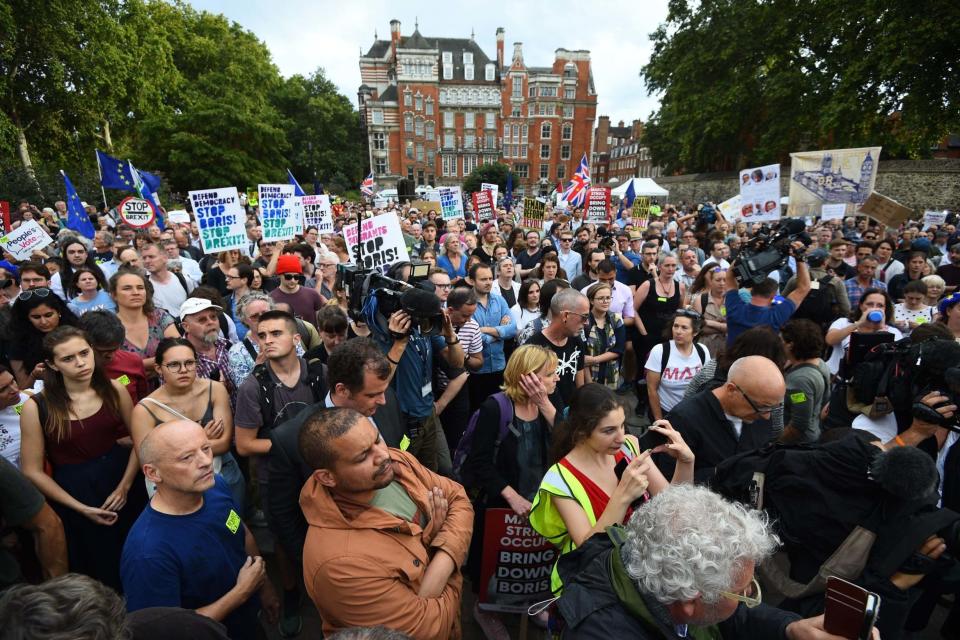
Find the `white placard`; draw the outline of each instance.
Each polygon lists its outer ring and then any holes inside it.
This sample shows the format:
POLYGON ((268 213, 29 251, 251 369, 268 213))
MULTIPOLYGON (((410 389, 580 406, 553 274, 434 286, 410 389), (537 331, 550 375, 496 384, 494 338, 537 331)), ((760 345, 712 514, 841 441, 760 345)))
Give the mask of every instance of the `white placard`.
POLYGON ((300 198, 295 196, 295 186, 288 184, 259 184, 258 189, 258 195, 263 232, 263 240, 268 241, 279 241, 291 239, 303 232, 303 216, 300 198))
POLYGON ((832 220, 843 219, 846 212, 847 205, 843 203, 824 203, 821 207, 821 220, 825 221, 832 220))
POLYGON ((329 195, 323 194, 321 195, 308 195, 301 197, 303 210, 304 228, 311 226, 317 227, 319 234, 328 234, 333 232, 333 220, 329 195))
MULTIPOLYGON (((410 260, 397 216, 393 213, 385 213, 362 221, 362 239, 361 256, 363 264, 358 266, 365 268, 375 268, 385 272, 393 263, 410 260)), ((355 261, 356 257, 355 249, 357 242, 357 223, 343 226, 342 232, 347 245, 350 258, 355 261)))
POLYGON ((228 250, 246 248, 249 244, 245 229, 246 214, 239 201, 239 196, 236 187, 221 188, 192 191, 188 193, 198 225, 203 253, 213 254, 228 250))
POLYGON ((190 214, 185 210, 173 210, 167 212, 166 216, 168 221, 172 223, 190 223, 190 214))
POLYGON ((442 218, 445 220, 464 218, 464 211, 461 187, 457 186, 453 187, 438 187, 442 212, 442 218))
POLYGON ((742 219, 747 222, 762 222, 778 220, 781 216, 780 191, 780 164, 775 164, 742 170, 739 175, 741 203, 740 210, 742 219))
POLYGON ((735 222, 740 220, 742 216, 740 207, 741 199, 741 195, 736 195, 727 200, 718 204, 717 207, 725 219, 730 222, 735 222))
POLYGON ((494 183, 481 183, 481 190, 490 191, 492 195, 492 199, 494 208, 498 207, 497 206, 498 192, 499 188, 498 184, 494 183))
POLYGON ((36 220, 29 220, 22 223, 19 227, 0 237, 0 246, 4 251, 8 252, 18 261, 28 260, 34 251, 44 248, 52 243, 53 239, 36 220))
POLYGON ((924 216, 923 221, 925 226, 932 226, 934 225, 938 226, 943 225, 946 221, 947 215, 947 211, 928 211, 930 210, 924 212, 924 216))

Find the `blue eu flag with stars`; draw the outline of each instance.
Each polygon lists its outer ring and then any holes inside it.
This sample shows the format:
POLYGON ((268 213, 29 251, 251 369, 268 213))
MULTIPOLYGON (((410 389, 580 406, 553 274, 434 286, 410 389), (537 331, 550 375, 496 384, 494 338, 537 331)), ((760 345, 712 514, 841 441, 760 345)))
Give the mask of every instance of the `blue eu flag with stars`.
POLYGON ((75 188, 65 172, 61 171, 64 180, 66 192, 67 218, 65 223, 66 227, 73 230, 87 238, 93 239, 95 234, 94 228, 88 216, 81 203, 81 200, 75 188))
POLYGON ((96 150, 101 172, 101 185, 106 188, 111 188, 126 191, 137 191, 135 186, 137 182, 131 171, 137 171, 140 179, 151 193, 159 192, 161 181, 159 177, 151 173, 133 168, 129 162, 115 158, 103 152, 96 150))

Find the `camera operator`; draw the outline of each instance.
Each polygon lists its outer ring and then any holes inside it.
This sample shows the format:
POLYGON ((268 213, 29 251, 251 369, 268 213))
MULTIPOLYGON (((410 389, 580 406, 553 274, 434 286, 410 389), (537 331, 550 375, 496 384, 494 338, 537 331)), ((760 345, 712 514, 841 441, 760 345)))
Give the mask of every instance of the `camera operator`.
POLYGON ((776 331, 790 318, 811 290, 811 282, 809 270, 805 261, 799 254, 804 248, 804 243, 795 240, 791 245, 791 255, 796 256, 797 268, 797 276, 795 287, 781 304, 773 305, 773 300, 777 293, 777 282, 769 277, 759 284, 755 284, 750 288, 751 296, 750 302, 746 303, 740 298, 739 287, 733 268, 727 270, 726 275, 727 292, 725 296, 725 304, 727 315, 727 344, 731 345, 738 335, 749 328, 760 325, 768 325, 776 331))

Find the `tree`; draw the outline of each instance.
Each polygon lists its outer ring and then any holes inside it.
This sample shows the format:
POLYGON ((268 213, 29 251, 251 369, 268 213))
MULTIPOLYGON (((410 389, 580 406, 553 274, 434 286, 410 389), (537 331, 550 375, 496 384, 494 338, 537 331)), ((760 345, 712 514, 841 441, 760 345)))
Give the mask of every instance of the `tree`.
POLYGON ((481 190, 481 183, 494 183, 498 185, 500 193, 505 193, 507 176, 509 172, 509 166, 502 163, 490 163, 477 166, 464 180, 462 184, 463 193, 472 193, 481 190))

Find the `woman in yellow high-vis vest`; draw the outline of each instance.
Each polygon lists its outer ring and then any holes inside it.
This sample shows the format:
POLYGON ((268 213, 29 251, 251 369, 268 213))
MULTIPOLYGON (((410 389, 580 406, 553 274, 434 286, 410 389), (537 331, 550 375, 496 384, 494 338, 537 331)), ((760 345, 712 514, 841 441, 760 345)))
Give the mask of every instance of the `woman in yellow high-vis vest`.
MULTIPOLYGON (((649 428, 666 437, 669 442, 640 453, 637 437, 626 433, 624 410, 613 391, 603 385, 592 383, 577 389, 572 398, 568 419, 555 430, 553 451, 555 463, 549 468, 540 485, 530 513, 531 526, 561 550, 561 555, 574 549, 595 533, 602 533, 608 526, 624 523, 632 513, 634 507, 667 487, 668 482, 649 458, 650 454, 664 452, 678 460, 672 483, 693 482, 694 455, 677 431, 666 421, 659 421, 649 428)), ((559 594, 562 585, 554 567, 551 586, 555 594, 559 594)))

